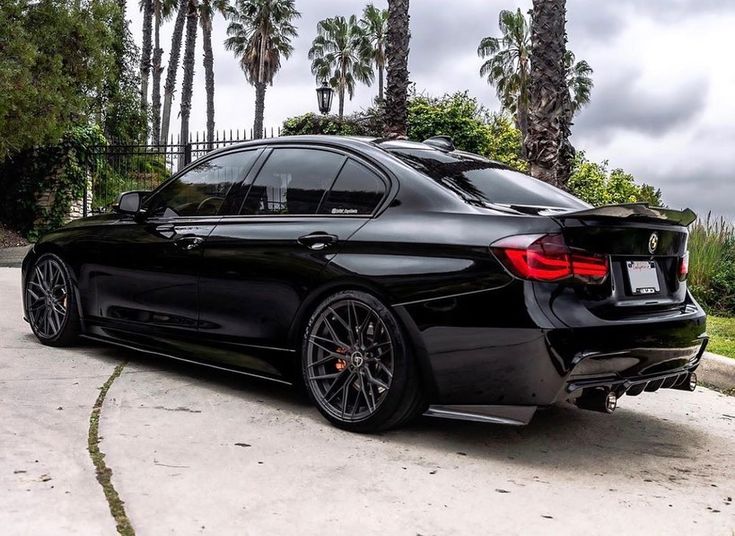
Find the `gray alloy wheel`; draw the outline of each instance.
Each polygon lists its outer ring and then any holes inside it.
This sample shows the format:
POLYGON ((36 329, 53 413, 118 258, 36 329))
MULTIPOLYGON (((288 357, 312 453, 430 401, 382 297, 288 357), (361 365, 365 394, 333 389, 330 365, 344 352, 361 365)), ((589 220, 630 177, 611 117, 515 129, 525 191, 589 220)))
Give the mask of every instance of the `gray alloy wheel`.
POLYGON ((30 270, 26 280, 25 293, 26 315, 34 333, 42 343, 56 346, 65 345, 72 341, 78 333, 78 314, 76 310, 74 297, 67 271, 61 260, 56 256, 49 253, 40 257, 30 270))
POLYGON ((322 414, 335 425, 355 432, 373 432, 400 425, 422 411, 424 403, 412 354, 398 322, 390 309, 372 295, 357 291, 342 291, 326 299, 315 311, 306 329, 302 352, 302 372, 307 391, 322 414))

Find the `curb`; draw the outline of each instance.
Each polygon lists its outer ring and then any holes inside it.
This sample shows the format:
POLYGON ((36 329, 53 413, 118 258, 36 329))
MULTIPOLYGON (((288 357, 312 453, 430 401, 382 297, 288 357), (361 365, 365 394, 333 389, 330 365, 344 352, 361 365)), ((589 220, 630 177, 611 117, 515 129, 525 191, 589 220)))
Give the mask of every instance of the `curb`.
POLYGON ((6 248, 0 248, 0 267, 20 267, 24 258, 29 250, 33 247, 30 245, 25 246, 6 248))
POLYGON ((696 371, 698 378, 702 383, 716 388, 724 392, 735 394, 735 359, 722 356, 708 352, 704 352, 701 362, 696 371))

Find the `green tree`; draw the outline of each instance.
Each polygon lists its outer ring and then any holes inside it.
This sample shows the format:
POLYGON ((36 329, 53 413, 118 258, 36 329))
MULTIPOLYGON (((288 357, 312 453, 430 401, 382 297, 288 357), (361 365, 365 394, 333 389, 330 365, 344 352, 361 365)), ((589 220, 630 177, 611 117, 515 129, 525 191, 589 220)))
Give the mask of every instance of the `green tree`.
POLYGON ((405 136, 408 128, 407 121, 408 114, 407 105, 409 81, 408 60, 410 41, 410 29, 409 0, 388 0, 388 22, 386 48, 387 72, 387 84, 385 110, 385 135, 393 137, 400 137, 405 136))
POLYGON ((55 143, 75 125, 96 121, 114 131, 119 121, 125 121, 129 104, 136 101, 137 96, 112 92, 110 81, 124 79, 127 88, 131 78, 125 70, 133 51, 124 42, 126 34, 119 3, 115 0, 44 0, 33 4, 23 0, 4 0, 0 14, 0 126, 0 159, 32 146, 55 143), (111 114, 111 103, 118 109, 111 114))
POLYGON ((141 97, 143 108, 146 109, 148 102, 148 89, 153 51, 152 37, 153 33, 154 5, 154 0, 140 0, 139 7, 143 13, 142 44, 142 48, 140 68, 141 90, 141 97))
POLYGON ((297 30, 293 23, 294 19, 300 18, 301 14, 297 11, 293 0, 237 0, 229 14, 230 22, 227 29, 228 37, 225 42, 226 48, 232 51, 238 59, 247 81, 255 87, 256 93, 254 129, 254 136, 260 139, 263 135, 263 122, 265 102, 266 85, 272 85, 275 76, 281 66, 281 58, 288 59, 294 50, 290 40, 297 36, 297 30))
POLYGON ((575 157, 572 174, 567 184, 569 191, 578 197, 595 206, 624 203, 647 203, 653 206, 661 206, 661 191, 647 184, 638 184, 632 175, 619 168, 609 170, 607 161, 597 163, 589 161, 583 151, 579 151, 575 157))
POLYGON ((370 52, 374 66, 378 74, 378 99, 380 103, 384 100, 384 73, 386 61, 386 54, 385 49, 387 33, 388 10, 376 8, 373 4, 368 4, 364 9, 362 18, 360 24, 368 39, 370 44, 370 52))
MULTIPOLYGON (((504 10, 500 12, 499 19, 500 37, 487 37, 482 40, 478 48, 478 55, 486 60, 480 68, 480 75, 487 78, 488 83, 494 86, 502 107, 514 117, 524 140, 528 131, 528 112, 529 102, 531 38, 529 24, 522 11, 518 8, 515 12, 504 10)), ((571 93, 573 114, 590 101, 590 94, 593 84, 591 76, 593 72, 587 61, 576 62, 572 51, 566 51, 564 64, 568 88, 571 93)))
POLYGON ((317 81, 328 80, 330 84, 337 92, 339 103, 339 116, 344 117, 344 102, 346 93, 352 100, 357 82, 370 86, 374 78, 374 73, 372 69, 371 49, 369 39, 358 21, 356 15, 352 15, 349 19, 339 16, 322 20, 318 23, 317 28, 318 35, 313 41, 307 57, 312 61, 311 71, 316 76, 317 81))

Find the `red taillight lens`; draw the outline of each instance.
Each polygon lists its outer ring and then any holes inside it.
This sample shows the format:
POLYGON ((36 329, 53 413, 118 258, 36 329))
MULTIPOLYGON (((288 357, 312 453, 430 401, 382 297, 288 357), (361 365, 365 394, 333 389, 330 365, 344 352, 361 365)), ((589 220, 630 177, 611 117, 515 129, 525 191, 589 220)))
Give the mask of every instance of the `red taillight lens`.
POLYGON ((688 274, 689 256, 688 250, 684 255, 684 256, 679 259, 678 274, 678 280, 684 282, 687 278, 688 274))
POLYGON ((591 284, 599 284, 605 280, 609 271, 608 259, 603 256, 572 250, 566 245, 562 236, 558 234, 546 235, 520 235, 504 238, 492 244, 490 248, 509 271, 520 278, 548 282, 570 280, 576 280, 591 284))

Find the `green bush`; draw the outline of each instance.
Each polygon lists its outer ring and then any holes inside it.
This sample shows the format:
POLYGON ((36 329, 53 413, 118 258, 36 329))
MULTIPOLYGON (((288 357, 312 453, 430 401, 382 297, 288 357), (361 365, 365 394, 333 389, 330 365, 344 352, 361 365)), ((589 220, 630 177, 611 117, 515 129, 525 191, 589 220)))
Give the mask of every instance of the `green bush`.
POLYGON ((281 131, 282 135, 310 135, 314 134, 321 135, 364 136, 378 136, 379 134, 371 130, 371 125, 367 118, 358 114, 342 118, 332 115, 319 115, 312 113, 308 113, 300 116, 292 117, 285 120, 281 131))
POLYGON ((104 209, 115 203, 120 193, 128 191, 141 190, 151 190, 155 188, 171 176, 171 171, 167 166, 164 155, 150 154, 152 155, 134 155, 121 158, 116 158, 112 165, 105 161, 99 162, 99 166, 94 174, 93 185, 92 211, 104 209))
POLYGON ((690 228, 688 247, 690 252, 689 273, 688 280, 691 291, 703 306, 713 311, 731 315, 735 314, 735 228, 723 219, 713 220, 709 214, 706 219, 698 221, 690 228))
POLYGON ((661 192, 646 184, 636 184, 634 177, 630 174, 621 169, 608 170, 608 162, 596 163, 588 160, 583 151, 579 151, 576 155, 571 175, 567 187, 571 193, 591 204, 597 206, 612 204, 644 202, 654 206, 661 206, 661 192))

